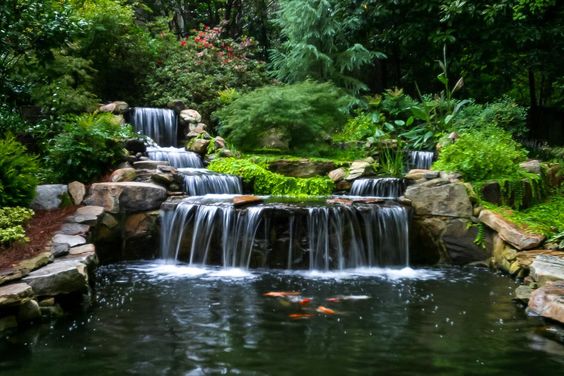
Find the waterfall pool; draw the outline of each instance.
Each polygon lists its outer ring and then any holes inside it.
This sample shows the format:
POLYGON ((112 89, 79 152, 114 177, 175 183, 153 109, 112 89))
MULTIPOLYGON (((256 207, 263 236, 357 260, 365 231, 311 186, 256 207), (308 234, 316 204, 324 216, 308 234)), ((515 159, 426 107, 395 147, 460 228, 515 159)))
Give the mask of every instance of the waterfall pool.
POLYGON ((64 318, 0 337, 0 375, 208 375, 225 374, 256 375, 418 375, 425 374, 446 375, 489 374, 524 375, 554 375, 564 370, 564 346, 542 334, 543 320, 526 316, 523 310, 511 301, 515 283, 508 278, 482 269, 465 268, 415 269, 367 268, 332 272, 284 271, 226 269, 148 262, 136 262, 103 266, 97 270, 96 300, 92 307, 64 318), (266 292, 295 291, 311 301, 292 302, 293 298, 264 296, 266 292))

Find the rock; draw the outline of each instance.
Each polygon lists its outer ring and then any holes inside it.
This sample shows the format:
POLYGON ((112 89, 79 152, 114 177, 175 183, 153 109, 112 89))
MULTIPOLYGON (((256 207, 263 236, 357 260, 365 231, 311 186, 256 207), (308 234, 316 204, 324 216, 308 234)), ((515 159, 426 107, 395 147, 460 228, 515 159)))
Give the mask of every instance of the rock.
POLYGON ((60 260, 63 261, 78 261, 82 263, 87 266, 88 270, 93 271, 94 267, 99 264, 99 260, 95 251, 95 246, 92 244, 85 244, 85 245, 73 248, 69 251, 69 255, 60 260))
POLYGON ((519 250, 524 250, 534 248, 540 245, 545 238, 543 235, 528 233, 518 227, 514 224, 506 220, 499 215, 489 210, 482 210, 479 216, 479 220, 483 223, 497 232, 502 239, 519 250))
POLYGON ((68 192, 72 200, 75 205, 79 205, 83 202, 82 201, 84 198, 86 190, 85 185, 80 182, 76 181, 74 181, 68 184, 68 192))
POLYGON ((404 178, 408 180, 414 180, 412 181, 420 180, 425 178, 425 174, 426 174, 432 171, 424 169, 423 169, 412 169, 406 174, 404 178))
POLYGON ((72 222, 80 224, 84 224, 89 226, 93 226, 97 224, 101 217, 104 213, 104 208, 101 206, 97 206, 89 205, 82 207, 78 208, 74 214, 68 218, 67 217, 67 222, 72 222))
POLYGON ((68 244, 70 248, 80 245, 85 244, 87 240, 83 237, 78 235, 71 235, 57 234, 52 239, 53 243, 66 244, 68 244))
POLYGON ((151 176, 151 180, 157 184, 165 186, 165 187, 169 185, 174 182, 174 175, 169 173, 156 173, 151 176))
POLYGON ((549 250, 541 249, 533 250, 517 252, 516 259, 519 264, 521 268, 526 268, 528 269, 538 255, 548 255, 558 257, 564 259, 564 251, 549 250))
POLYGON ((190 123, 189 125, 189 129, 190 133, 194 133, 199 134, 205 133, 209 135, 207 132, 207 125, 203 123, 190 123))
POLYGON ((119 224, 117 220, 116 220, 114 216, 108 213, 104 213, 101 223, 108 228, 111 229, 115 227, 119 224))
POLYGON ((180 112, 179 116, 180 120, 184 123, 197 123, 201 122, 202 118, 200 114, 195 110, 189 109, 185 109, 180 112))
POLYGON ((126 139, 124 146, 125 148, 130 154, 135 155, 138 153, 144 154, 146 151, 147 147, 142 139, 128 139, 127 141, 126 139))
POLYGON ((18 325, 17 321, 15 316, 12 315, 0 318, 0 332, 7 330, 7 329, 16 328, 18 325))
POLYGON ((235 157, 235 153, 228 149, 220 149, 218 152, 219 156, 222 157, 227 157, 225 158, 231 157, 235 157))
POLYGON ((187 108, 185 104, 182 100, 177 100, 179 99, 175 100, 172 100, 167 103, 167 108, 174 110, 177 113, 179 113, 187 108))
POLYGON ((77 235, 84 236, 89 232, 90 228, 90 226, 82 224, 74 223, 66 223, 61 226, 61 227, 56 233, 60 234, 71 235, 77 235))
MULTIPOLYGON (((487 259, 491 256, 487 247, 483 248, 474 242, 478 234, 478 229, 473 226, 468 226, 472 223, 468 220, 455 218, 447 221, 444 231, 440 234, 439 238, 442 245, 445 250, 449 260, 449 263, 457 265, 465 265, 474 262, 482 261, 487 259)), ((488 239, 483 240, 487 242, 488 239)))
POLYGON ((69 244, 63 243, 53 243, 51 247, 51 251, 52 255, 56 258, 64 256, 68 254, 70 248, 69 244))
POLYGON ((519 165, 519 166, 527 171, 527 172, 536 174, 540 174, 541 172, 541 165, 539 160, 531 160, 523 162, 522 161, 519 165))
POLYGON ((278 160, 269 163, 268 170, 287 176, 301 178, 306 178, 325 175, 331 170, 335 169, 335 164, 332 162, 319 162, 306 159, 301 159, 297 160, 278 160))
POLYGON ((138 170, 142 169, 151 170, 155 170, 159 168, 159 166, 164 165, 170 165, 170 162, 166 161, 161 161, 147 160, 145 161, 138 161, 133 163, 134 168, 138 170))
POLYGON ((352 162, 351 167, 350 166, 348 177, 347 175, 346 180, 351 181, 360 177, 363 176, 369 175, 373 173, 372 167, 370 162, 362 160, 364 161, 356 161, 352 162))
POLYGON ((20 279, 27 274, 27 271, 21 270, 14 267, 10 267, 2 270, 0 270, 0 285, 2 285, 6 283, 11 281, 20 279))
POLYGON ((350 191, 350 190, 352 187, 352 182, 345 180, 343 180, 336 183, 335 188, 338 191, 350 191))
POLYGON ((538 255, 533 262, 530 267, 530 274, 533 279, 541 286, 546 283, 550 281, 555 281, 564 280, 564 258, 548 255, 538 255))
POLYGON ((126 238, 138 237, 150 235, 154 233, 157 220, 159 217, 159 211, 154 211, 152 212, 145 212, 133 214, 128 216, 125 221, 123 227, 125 239, 126 238))
POLYGON ((351 206, 353 205, 353 201, 352 199, 337 197, 329 199, 326 200, 326 204, 331 205, 338 205, 351 206))
POLYGON ((331 180, 336 183, 337 182, 344 180, 347 174, 346 169, 341 167, 341 168, 336 169, 329 172, 328 175, 331 180))
POLYGON ((67 199, 68 198, 67 194, 68 190, 67 185, 59 184, 50 184, 46 185, 40 185, 36 187, 36 194, 33 200, 30 205, 32 209, 37 210, 53 210, 61 207, 65 200, 65 195, 67 199))
POLYGON ((49 252, 43 252, 29 259, 24 260, 19 262, 16 267, 17 269, 22 270, 26 274, 31 271, 39 268, 53 261, 53 255, 49 252))
POLYGON ((103 206, 106 211, 110 213, 133 212, 152 210, 158 209, 163 201, 167 199, 167 193, 166 189, 158 185, 150 183, 130 182, 120 182, 116 183, 94 183, 90 188, 90 195, 84 202, 90 205, 94 205, 103 206))
POLYGON ((561 323, 564 323, 564 281, 556 281, 558 282, 553 282, 532 292, 529 301, 528 306, 528 310, 543 317, 555 320, 561 323))
POLYGON ((129 109, 129 105, 125 102, 121 101, 115 101, 108 104, 103 105, 99 107, 99 111, 102 112, 107 112, 115 114, 122 114, 126 113, 129 109))
POLYGON ((440 173, 436 171, 429 171, 425 173, 424 176, 425 179, 430 180, 435 179, 440 177, 440 173))
POLYGON ((75 292, 83 292, 88 290, 88 276, 86 272, 86 265, 79 261, 75 260, 69 260, 65 261, 57 261, 31 273, 22 280, 31 286, 36 296, 55 296, 61 294, 67 294, 75 292))
POLYGON ((564 171, 561 171, 561 165, 557 163, 553 164, 547 165, 545 172, 546 180, 549 186, 555 188, 560 187, 560 186, 564 180, 564 171))
POLYGON ((226 142, 222 137, 218 136, 217 136, 214 140, 216 148, 221 149, 226 147, 226 142))
POLYGON ((529 300, 533 291, 533 289, 529 286, 525 285, 521 285, 517 287, 515 291, 515 295, 513 299, 524 303, 527 303, 529 300))
POLYGON ((257 196, 251 195, 242 195, 238 196, 233 197, 233 204, 235 207, 239 207, 247 205, 258 204, 263 202, 263 199, 257 196))
POLYGON ((405 198, 411 200, 416 215, 421 216, 429 215, 453 217, 470 218, 472 214, 472 206, 466 189, 464 185, 460 183, 451 183, 446 180, 440 179, 435 179, 424 183, 408 186, 404 194, 405 198))
POLYGON ((440 178, 446 179, 450 181, 451 182, 455 182, 461 179, 462 177, 463 176, 459 173, 455 172, 449 172, 441 171, 439 175, 440 178))
POLYGON ((17 318, 18 323, 23 323, 35 320, 41 317, 41 313, 39 305, 36 300, 29 300, 18 307, 17 318))
POLYGON ((11 306, 21 304, 29 300, 33 297, 33 292, 32 287, 25 283, 16 283, 0 287, 0 307, 11 306))
POLYGON ((199 127, 196 127, 185 135, 187 139, 202 138, 206 140, 211 140, 212 138, 210 134, 203 128, 199 127))
MULTIPOLYGON (((113 182, 124 182, 135 181, 137 174, 136 170, 133 168, 122 168, 116 170, 112 172, 110 179, 113 182)), ((134 162, 134 166, 137 163, 146 163, 144 162, 134 162)))
POLYGON ((205 155, 207 152, 210 141, 202 138, 196 138, 198 139, 193 139, 189 144, 187 148, 190 151, 203 155, 205 155))

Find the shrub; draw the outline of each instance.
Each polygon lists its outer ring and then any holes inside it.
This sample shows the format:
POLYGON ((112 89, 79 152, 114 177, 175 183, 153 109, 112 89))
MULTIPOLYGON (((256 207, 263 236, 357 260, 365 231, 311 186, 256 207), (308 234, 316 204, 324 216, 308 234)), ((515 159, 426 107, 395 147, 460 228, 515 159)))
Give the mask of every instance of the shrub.
POLYGON ((21 207, 0 207, 0 246, 7 246, 14 242, 27 240, 25 233, 24 225, 34 214, 33 210, 21 207))
POLYGON ((267 86, 241 96, 230 104, 216 113, 220 121, 219 132, 237 147, 243 150, 250 150, 260 146, 262 138, 270 132, 280 133, 288 143, 290 149, 303 149, 309 144, 316 144, 321 137, 330 133, 345 121, 345 115, 342 109, 346 104, 347 100, 336 87, 329 83, 316 83, 309 80, 298 84, 279 86, 267 86))
POLYGON ((180 41, 170 40, 162 42, 164 46, 160 59, 151 70, 151 74, 147 77, 145 90, 146 94, 145 101, 149 104, 161 107, 173 100, 181 100, 189 107, 198 109, 205 121, 210 121, 212 113, 222 105, 218 91, 234 89, 242 93, 252 90, 269 82, 263 62, 253 59, 253 51, 256 44, 250 39, 245 39, 238 43, 232 40, 221 37, 222 29, 218 27, 212 29, 206 28, 195 33, 180 41))
POLYGON ((74 180, 89 182, 103 174, 106 170, 120 161, 124 157, 123 141, 135 136, 130 126, 121 126, 111 114, 87 115, 70 117, 64 128, 64 132, 56 136, 49 148, 47 158, 47 163, 51 170, 56 181, 66 182, 74 180))
POLYGON ((223 158, 212 161, 208 168, 213 171, 240 176, 244 182, 253 186, 253 192, 256 194, 269 195, 314 196, 323 196, 332 194, 334 186, 333 182, 327 177, 301 178, 287 177, 280 174, 269 171, 265 168, 248 160, 232 158, 223 158))
POLYGON ((526 158, 526 151, 516 142, 512 138, 510 133, 499 128, 490 126, 485 128, 464 133, 460 137, 455 143, 445 146, 441 151, 438 159, 433 166, 433 170, 457 171, 468 181, 481 181, 489 179, 500 179, 519 174, 521 169, 517 164, 526 158))
POLYGON ((35 158, 27 153, 25 147, 10 136, 6 139, 0 141, 0 207, 5 206, 27 206, 33 198, 37 182, 36 174, 38 170, 35 158))

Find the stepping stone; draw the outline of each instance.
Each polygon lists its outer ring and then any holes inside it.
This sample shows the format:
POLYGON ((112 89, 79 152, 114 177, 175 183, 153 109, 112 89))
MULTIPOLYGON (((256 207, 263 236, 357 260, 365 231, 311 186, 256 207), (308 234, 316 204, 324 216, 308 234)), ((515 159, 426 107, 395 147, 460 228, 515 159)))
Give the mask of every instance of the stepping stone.
POLYGON ((16 283, 0 287, 0 307, 12 306, 13 305, 25 303, 25 302, 30 300, 33 296, 33 292, 32 287, 25 283, 16 283))

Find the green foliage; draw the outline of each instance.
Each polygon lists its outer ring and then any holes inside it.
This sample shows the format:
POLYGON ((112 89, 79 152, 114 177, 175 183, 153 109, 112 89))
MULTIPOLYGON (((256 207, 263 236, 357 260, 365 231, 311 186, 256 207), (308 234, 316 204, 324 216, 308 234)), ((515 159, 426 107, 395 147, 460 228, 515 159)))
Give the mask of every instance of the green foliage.
POLYGON ((489 179, 496 179, 519 175, 520 171, 518 164, 526 158, 526 151, 516 142, 512 138, 510 133, 495 127, 488 127, 482 129, 461 134, 460 138, 455 143, 445 146, 441 151, 438 159, 433 166, 433 170, 455 171, 461 173, 464 179, 468 181, 481 181, 489 179))
POLYGON ((4 138, 8 136, 8 134, 15 135, 22 134, 26 132, 29 126, 15 109, 10 107, 6 104, 0 103, 0 138, 4 138))
POLYGON ((274 23, 279 27, 284 40, 279 47, 271 52, 271 67, 276 78, 288 83, 295 83, 310 79, 321 81, 332 81, 337 85, 348 90, 355 95, 362 91, 368 87, 354 75, 360 68, 372 63, 376 57, 383 58, 384 54, 368 51, 361 43, 352 43, 349 34, 358 27, 358 19, 350 13, 348 7, 340 1, 332 0, 284 0, 280 2, 274 23))
POLYGON ((232 158, 223 158, 213 160, 208 167, 212 171, 240 176, 246 184, 252 184, 254 194, 282 196, 280 195, 301 196, 323 196, 332 194, 334 186, 333 182, 327 177, 303 178, 286 177, 280 174, 269 171, 264 167, 249 160, 232 158))
POLYGON ((400 147, 393 149, 389 147, 383 147, 380 149, 378 163, 379 161, 379 172, 385 176, 392 177, 397 177, 399 178, 404 176, 406 163, 406 157, 404 152, 400 147))
POLYGON ((34 214, 33 210, 21 207, 0 207, 0 246, 8 246, 14 242, 23 241, 27 240, 24 227, 25 224, 34 214))
POLYGON ((162 107, 172 100, 181 100, 189 107, 198 109, 206 121, 210 121, 212 113, 221 107, 222 103, 218 91, 233 89, 243 93, 263 85, 269 81, 266 75, 263 62, 253 59, 253 54, 255 43, 251 40, 246 38, 238 43, 232 40, 221 37, 222 28, 206 28, 190 35, 180 41, 169 39, 163 40, 163 48, 160 54, 160 60, 150 69, 151 73, 146 79, 145 98, 148 104, 162 107))
POLYGON ((298 84, 279 86, 267 86, 241 96, 230 104, 216 113, 220 121, 219 133, 241 150, 251 150, 260 146, 262 138, 269 132, 279 132, 288 143, 290 149, 304 149, 309 145, 319 142, 319 139, 331 133, 344 122, 345 116, 342 110, 348 100, 331 83, 316 83, 309 80, 298 84))
POLYGON ((123 141, 135 136, 130 126, 121 126, 110 113, 95 115, 86 114, 69 118, 65 126, 64 132, 55 137, 50 145, 46 159, 47 164, 50 168, 56 181, 67 182, 74 180, 90 182, 104 173, 109 168, 121 161, 124 156, 123 141))
POLYGON ((0 140, 0 207, 7 206, 27 206, 33 198, 37 182, 36 174, 38 170, 35 158, 27 153, 25 147, 15 140, 13 137, 9 136, 8 138, 0 140))
POLYGON ((332 137, 334 141, 341 142, 352 142, 364 140, 375 133, 376 127, 373 121, 371 116, 367 113, 357 112, 356 116, 347 120, 342 130, 340 130, 332 137))

